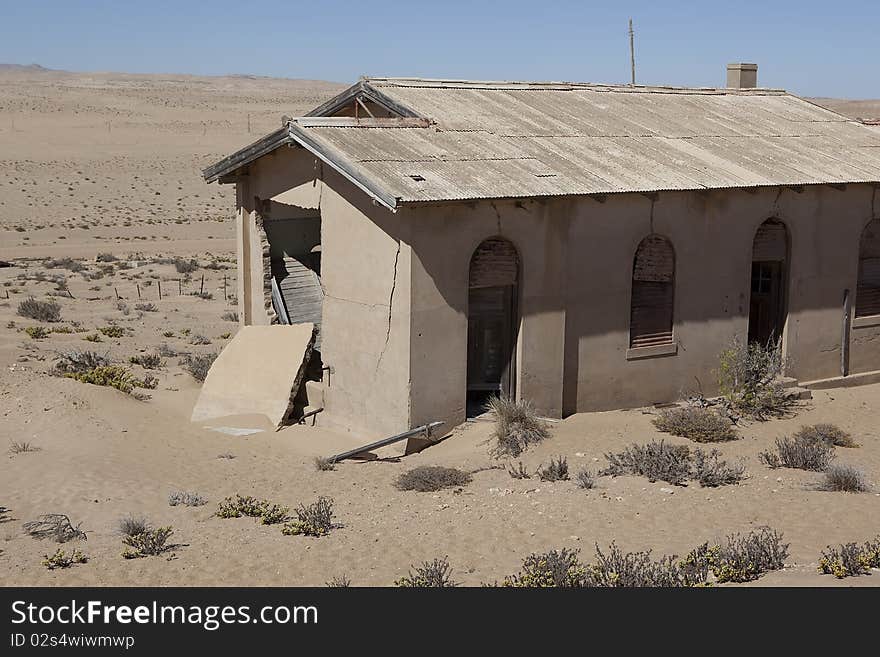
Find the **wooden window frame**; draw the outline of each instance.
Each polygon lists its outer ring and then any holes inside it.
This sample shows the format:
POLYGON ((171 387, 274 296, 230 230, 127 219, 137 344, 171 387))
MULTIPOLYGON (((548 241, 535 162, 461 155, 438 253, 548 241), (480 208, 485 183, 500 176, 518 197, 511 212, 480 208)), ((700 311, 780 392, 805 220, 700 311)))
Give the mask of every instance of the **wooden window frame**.
POLYGON ((630 295, 630 306, 629 337, 627 359, 634 359, 664 355, 673 355, 677 353, 677 345, 675 337, 675 314, 676 252, 671 240, 663 235, 652 233, 642 239, 637 246, 633 258, 630 295), (640 284, 646 284, 657 288, 661 285, 668 286, 668 300, 663 308, 664 316, 668 311, 668 329, 654 334, 636 334, 636 299, 643 299, 645 294, 650 295, 651 291, 637 290, 640 284), (669 271, 662 270, 658 277, 669 276, 669 281, 653 281, 649 278, 637 278, 639 270, 645 271, 648 267, 640 258, 650 246, 650 240, 661 240, 670 257, 669 271), (659 336, 652 339, 651 335, 659 336))

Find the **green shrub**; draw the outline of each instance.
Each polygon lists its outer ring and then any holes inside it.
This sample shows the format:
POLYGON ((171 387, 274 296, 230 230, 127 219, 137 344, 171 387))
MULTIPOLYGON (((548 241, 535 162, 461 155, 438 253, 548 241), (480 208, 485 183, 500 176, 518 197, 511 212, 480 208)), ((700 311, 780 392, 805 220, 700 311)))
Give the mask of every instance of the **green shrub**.
POLYGON ((157 556, 172 548, 167 542, 173 533, 172 526, 167 526, 154 529, 146 529, 145 531, 131 535, 125 535, 122 542, 128 547, 123 551, 122 556, 126 559, 133 559, 151 556, 157 556))
POLYGON ((126 394, 130 394, 138 382, 126 369, 120 366, 109 365, 111 366, 101 366, 82 372, 68 372, 63 374, 65 377, 74 379, 81 382, 101 386, 106 386, 114 388, 126 394))
POLYGON ((104 336, 111 338, 120 338, 125 336, 125 330, 123 327, 116 325, 110 325, 106 326, 97 328, 104 336))
POLYGON ((69 556, 60 548, 50 557, 47 553, 41 563, 49 570, 62 569, 67 568, 74 564, 86 563, 89 559, 84 553, 76 548, 69 556))
POLYGON ((441 588, 456 587, 456 583, 452 578, 452 570, 447 557, 436 558, 430 562, 426 561, 421 565, 411 567, 408 575, 395 581, 395 586, 409 588, 441 588))
POLYGON ((306 506, 301 504, 296 511, 297 519, 284 525, 281 532, 286 535, 303 535, 315 537, 325 536, 334 528, 333 517, 333 500, 326 497, 319 497, 317 501, 306 506))
POLYGON ((504 457, 517 457, 531 446, 546 439, 549 435, 549 430, 546 422, 539 418, 529 402, 524 400, 517 401, 504 397, 494 397, 487 403, 486 410, 494 413, 496 417, 496 422, 494 434, 494 443, 490 450, 491 454, 497 458, 504 457))
POLYGON ((661 431, 692 440, 699 443, 728 441, 737 439, 738 437, 729 418, 723 416, 709 408, 693 406, 686 406, 663 410, 660 415, 653 420, 653 424, 661 431))
POLYGON ((728 348, 720 354, 719 385, 722 394, 733 409, 749 417, 760 420, 783 416, 794 406, 795 400, 785 389, 780 380, 786 367, 786 361, 782 351, 781 340, 773 344, 745 343, 736 337, 728 348))
POLYGON ((30 326, 25 329, 26 333, 31 339, 38 340, 47 338, 50 335, 51 331, 41 326, 30 326))
POLYGON ((581 588, 589 585, 588 568, 580 563, 577 550, 569 550, 565 548, 559 550, 551 550, 545 553, 532 553, 525 559, 519 572, 505 578, 501 586, 510 587, 535 588, 581 588))
POLYGON ((90 334, 83 337, 83 339, 90 342, 97 343, 102 342, 102 340, 100 336, 96 333, 92 334, 90 334))
POLYGON ((251 496, 243 496, 238 494, 234 497, 227 497, 221 502, 215 515, 221 518, 236 518, 244 516, 251 517, 261 517, 269 504, 267 500, 260 500, 251 496))
POLYGON ((262 524, 267 525, 282 523, 289 518, 289 507, 280 505, 273 503, 266 503, 266 504, 260 517, 262 524))
POLYGON ((447 488, 452 488, 465 486, 472 481, 472 477, 469 473, 453 468, 438 466, 419 466, 399 475, 396 480, 395 486, 398 490, 407 491, 432 492, 447 488))
POLYGON ((589 586, 623 588, 646 587, 689 587, 705 584, 708 576, 708 546, 704 545, 691 552, 684 560, 680 561, 674 556, 663 556, 657 561, 653 560, 649 551, 623 553, 613 542, 607 553, 603 553, 597 544, 596 549, 596 563, 590 566, 588 570, 589 586))
POLYGON ((767 526, 745 534, 733 534, 728 536, 725 543, 711 547, 708 551, 709 565, 718 582, 746 582, 756 579, 764 572, 781 569, 788 554, 789 543, 782 543, 782 535, 767 526))
POLYGON ((868 541, 861 546, 854 543, 841 544, 837 547, 828 546, 822 552, 818 567, 818 571, 823 574, 832 574, 840 579, 850 576, 855 576, 865 574, 870 574, 872 568, 880 568, 880 536, 872 541, 868 541))
POLYGON ((18 303, 17 315, 43 322, 57 322, 61 320, 61 309, 59 304, 54 301, 38 301, 33 296, 18 303))

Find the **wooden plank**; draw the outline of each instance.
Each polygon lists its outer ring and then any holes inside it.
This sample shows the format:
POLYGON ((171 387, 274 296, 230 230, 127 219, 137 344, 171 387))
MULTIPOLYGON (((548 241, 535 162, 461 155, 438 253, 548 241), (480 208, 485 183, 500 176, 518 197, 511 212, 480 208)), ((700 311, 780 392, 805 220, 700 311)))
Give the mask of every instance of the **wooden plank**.
POLYGON ((490 238, 479 245, 472 258, 470 266, 469 288, 497 287, 516 285, 518 277, 519 259, 515 247, 508 240, 501 238, 490 238))
POLYGON ((753 261, 764 262, 779 262, 787 260, 787 231, 783 223, 776 222, 765 222, 757 231, 754 239, 753 248, 753 261))

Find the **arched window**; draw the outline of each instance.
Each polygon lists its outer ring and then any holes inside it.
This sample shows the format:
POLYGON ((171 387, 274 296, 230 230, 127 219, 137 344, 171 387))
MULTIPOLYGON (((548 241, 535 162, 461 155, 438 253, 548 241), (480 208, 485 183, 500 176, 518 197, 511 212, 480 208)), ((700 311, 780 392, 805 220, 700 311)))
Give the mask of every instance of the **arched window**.
POLYGON ((867 225, 862 234, 860 242, 858 274, 858 282, 856 295, 855 316, 859 317, 880 315, 880 219, 874 219, 867 225))
POLYGON ((674 300, 675 254, 671 243, 664 237, 654 234, 647 237, 638 245, 634 260, 632 282, 630 335, 630 348, 669 344, 673 343, 673 310, 674 300))

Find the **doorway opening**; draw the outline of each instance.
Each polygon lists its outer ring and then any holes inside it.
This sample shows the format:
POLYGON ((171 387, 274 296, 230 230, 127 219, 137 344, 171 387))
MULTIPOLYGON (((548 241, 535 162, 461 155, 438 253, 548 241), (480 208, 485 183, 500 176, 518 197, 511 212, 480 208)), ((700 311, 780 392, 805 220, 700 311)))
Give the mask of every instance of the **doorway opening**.
POLYGON ((749 342, 757 342, 764 346, 777 344, 782 337, 787 315, 787 290, 789 254, 789 242, 787 230, 784 224, 771 218, 760 226, 754 238, 751 272, 751 288, 748 335, 749 342))
POLYGON ((515 355, 518 330, 518 295, 520 262, 516 247, 509 241, 500 237, 493 237, 480 244, 471 258, 469 272, 466 417, 473 417, 482 413, 489 398, 496 395, 512 397, 515 389, 515 355))

